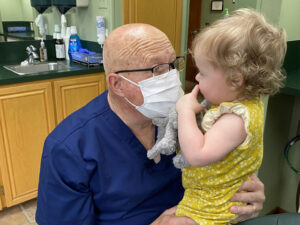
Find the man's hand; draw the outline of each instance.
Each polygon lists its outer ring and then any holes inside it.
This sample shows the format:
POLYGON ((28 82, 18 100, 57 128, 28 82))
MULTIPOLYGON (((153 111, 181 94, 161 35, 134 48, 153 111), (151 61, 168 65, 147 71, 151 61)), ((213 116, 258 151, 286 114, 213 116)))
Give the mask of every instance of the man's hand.
POLYGON ((177 207, 178 206, 175 206, 163 212, 151 225, 197 225, 197 223, 188 217, 176 217, 175 215, 177 207))
POLYGON ((243 182, 243 183, 239 189, 239 191, 246 191, 244 192, 238 192, 232 197, 231 201, 235 201, 244 202, 248 204, 245 206, 232 206, 230 210, 231 210, 232 213, 240 214, 240 216, 233 221, 235 222, 242 221, 248 219, 258 216, 259 212, 262 210, 265 199, 264 189, 264 185, 255 174, 250 175, 250 180, 243 182))

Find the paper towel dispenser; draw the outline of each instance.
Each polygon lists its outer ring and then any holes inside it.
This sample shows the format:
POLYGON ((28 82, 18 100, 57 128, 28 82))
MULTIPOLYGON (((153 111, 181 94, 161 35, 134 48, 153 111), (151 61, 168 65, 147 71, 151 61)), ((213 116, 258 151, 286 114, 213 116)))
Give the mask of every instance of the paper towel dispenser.
POLYGON ((65 14, 67 11, 73 7, 87 7, 89 1, 87 0, 53 0, 53 5, 57 7, 61 14, 65 14))
POLYGON ((35 8, 40 14, 44 12, 46 9, 52 5, 51 2, 51 0, 31 0, 31 6, 35 8))

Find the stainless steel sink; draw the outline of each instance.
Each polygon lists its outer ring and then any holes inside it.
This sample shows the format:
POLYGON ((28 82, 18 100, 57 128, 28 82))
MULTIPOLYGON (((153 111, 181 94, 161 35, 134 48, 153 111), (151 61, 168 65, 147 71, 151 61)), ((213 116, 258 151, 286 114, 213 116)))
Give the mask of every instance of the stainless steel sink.
POLYGON ((44 72, 55 71, 66 71, 70 70, 71 67, 68 65, 61 62, 49 62, 45 63, 29 64, 28 64, 24 66, 19 65, 8 65, 3 67, 19 75, 36 74, 44 72))

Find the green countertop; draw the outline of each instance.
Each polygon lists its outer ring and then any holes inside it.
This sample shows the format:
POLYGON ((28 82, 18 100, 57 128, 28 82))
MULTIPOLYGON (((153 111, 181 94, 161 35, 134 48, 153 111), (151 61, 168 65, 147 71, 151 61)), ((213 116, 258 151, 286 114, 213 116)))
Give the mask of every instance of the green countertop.
MULTIPOLYGON (((89 68, 86 66, 74 63, 73 62, 71 68, 67 71, 60 71, 62 72, 54 71, 44 72, 36 74, 20 75, 14 73, 8 70, 3 67, 4 65, 0 63, 0 85, 4 85, 18 83, 48 79, 78 75, 81 75, 95 73, 104 72, 103 66, 91 67, 89 68)), ((292 71, 287 71, 287 78, 285 82, 285 87, 281 89, 281 93, 284 93, 290 95, 296 96, 300 96, 300 70, 296 70, 292 71)))
POLYGON ((293 71, 287 71, 287 78, 285 82, 285 87, 280 91, 283 93, 290 95, 296 96, 300 96, 300 70, 295 70, 293 71))
POLYGON ((68 71, 61 71, 63 72, 54 71, 44 72, 35 74, 21 75, 15 74, 15 73, 4 68, 5 65, 1 64, 0 65, 0 85, 3 85, 12 84, 25 82, 42 80, 46 79, 50 79, 62 77, 72 76, 77 75, 81 75, 95 73, 104 72, 103 66, 99 66, 87 68, 89 67, 82 65, 73 63, 68 71))

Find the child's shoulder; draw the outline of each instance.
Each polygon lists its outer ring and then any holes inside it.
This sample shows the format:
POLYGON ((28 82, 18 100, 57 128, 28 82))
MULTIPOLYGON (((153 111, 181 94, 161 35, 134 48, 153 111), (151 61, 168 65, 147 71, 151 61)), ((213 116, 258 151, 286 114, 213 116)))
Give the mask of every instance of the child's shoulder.
POLYGON ((261 98, 254 98, 252 99, 247 99, 231 102, 223 102, 218 105, 211 105, 210 109, 217 110, 221 108, 228 108, 243 107, 252 107, 254 106, 259 107, 263 107, 263 102, 261 98))
POLYGON ((251 115, 255 114, 259 115, 263 113, 264 106, 262 101, 261 98, 254 98, 256 99, 251 99, 243 100, 232 102, 224 102, 218 105, 211 105, 211 106, 207 111, 204 116, 202 122, 202 128, 206 131, 212 127, 216 120, 218 120, 222 115, 226 114, 233 113, 239 116, 246 122, 250 120, 251 115))

